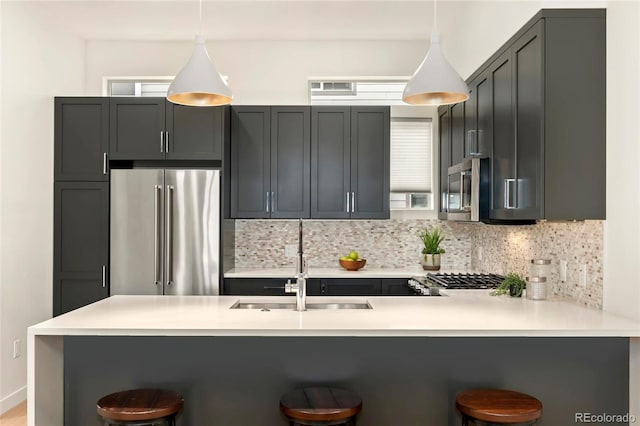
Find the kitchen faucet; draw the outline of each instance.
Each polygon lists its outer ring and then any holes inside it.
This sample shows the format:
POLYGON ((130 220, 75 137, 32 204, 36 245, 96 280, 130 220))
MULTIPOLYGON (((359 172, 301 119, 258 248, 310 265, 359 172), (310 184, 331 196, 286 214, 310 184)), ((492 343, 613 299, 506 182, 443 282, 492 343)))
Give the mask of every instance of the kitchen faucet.
POLYGON ((306 259, 303 252, 303 230, 302 219, 299 219, 298 234, 298 249, 296 261, 296 271, 295 275, 296 283, 291 283, 290 280, 285 284, 285 293, 296 293, 296 311, 306 311, 306 289, 307 271, 308 271, 306 259))

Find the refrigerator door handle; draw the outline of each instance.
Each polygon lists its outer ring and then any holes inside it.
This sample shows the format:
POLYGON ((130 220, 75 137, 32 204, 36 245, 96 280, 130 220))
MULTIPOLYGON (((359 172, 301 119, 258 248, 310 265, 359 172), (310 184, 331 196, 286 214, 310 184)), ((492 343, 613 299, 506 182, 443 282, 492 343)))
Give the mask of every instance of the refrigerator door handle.
POLYGON ((162 232, 161 225, 160 210, 161 212, 161 193, 162 187, 159 185, 154 185, 154 285, 157 285, 161 284, 161 267, 162 263, 161 258, 162 254, 162 250, 160 242, 160 237, 162 232))
POLYGON ((173 283, 173 216, 173 193, 174 187, 171 185, 166 185, 166 197, 167 201, 166 208, 166 220, 167 224, 166 231, 167 229, 166 236, 167 246, 166 251, 167 255, 166 260, 166 269, 167 273, 166 278, 166 282, 167 286, 171 286, 173 283))

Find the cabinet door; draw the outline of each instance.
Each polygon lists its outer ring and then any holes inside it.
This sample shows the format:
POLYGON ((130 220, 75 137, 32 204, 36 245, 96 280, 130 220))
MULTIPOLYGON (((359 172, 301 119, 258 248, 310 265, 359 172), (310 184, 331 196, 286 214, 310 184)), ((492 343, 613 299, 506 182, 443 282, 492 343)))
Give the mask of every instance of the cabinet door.
POLYGON ((454 165, 462 162, 464 156, 465 136, 465 122, 464 113, 465 103, 459 103, 450 106, 451 122, 451 163, 454 165))
POLYGON ((110 98, 110 154, 112 160, 154 160, 163 158, 165 121, 165 98, 110 98))
POLYGON ((271 181, 270 188, 271 218, 310 218, 310 180, 311 176, 310 167, 310 152, 311 148, 310 137, 310 107, 299 106, 301 107, 271 107, 271 181))
POLYGON ((370 279, 361 278, 357 279, 321 279, 321 295, 344 296, 377 296, 381 295, 381 279, 370 279))
POLYGON ((448 202, 448 168, 451 164, 450 149, 450 115, 448 106, 443 106, 438 108, 439 116, 439 159, 440 181, 440 210, 439 219, 446 219, 446 215, 448 202))
POLYGON ((351 124, 350 107, 319 106, 311 108, 311 217, 324 219, 349 218, 347 202, 350 208, 351 154, 350 144, 351 124))
POLYGON ((223 290, 222 295, 229 295, 276 296, 294 295, 294 293, 285 293, 285 284, 288 279, 282 278, 224 278, 223 290))
POLYGON ((54 169, 54 176, 56 181, 108 181, 108 165, 107 161, 109 125, 109 98, 56 98, 55 102, 54 169))
POLYGON ((390 179, 390 112, 389 107, 351 107, 351 218, 364 219, 386 219, 390 218, 389 203, 390 179))
POLYGON ((543 101, 542 96, 543 90, 542 83, 543 61, 542 22, 539 22, 513 44, 512 48, 516 95, 515 102, 516 144, 516 165, 517 183, 515 187, 515 206, 514 217, 518 219, 542 219, 544 210, 542 193, 543 185, 542 175, 543 169, 542 163, 544 142, 543 137, 542 121, 543 101))
POLYGON ((175 104, 166 101, 166 116, 167 146, 166 158, 180 160, 221 160, 225 126, 225 115, 229 113, 229 106, 213 107, 197 107, 175 104))
POLYGON ((55 316, 99 300, 108 296, 108 276, 109 230, 109 182, 56 182, 54 190, 54 258, 53 311, 55 316))
POLYGON ((484 158, 491 157, 493 136, 492 127, 492 115, 491 86, 488 72, 485 72, 476 79, 474 83, 476 126, 474 131, 469 137, 468 145, 470 145, 470 155, 484 158))
POLYGON ((469 90, 469 99, 464 102, 464 121, 463 148, 463 156, 465 160, 477 155, 474 149, 473 139, 477 126, 477 114, 476 91, 475 81, 468 84, 469 90))
POLYGON ((516 195, 515 188, 516 184, 515 139, 513 120, 513 101, 514 95, 512 81, 512 70, 511 51, 509 50, 495 61, 490 67, 491 86, 492 90, 493 122, 493 158, 492 167, 493 173, 491 210, 490 215, 492 219, 512 219, 516 204, 516 195))
POLYGON ((270 128, 271 120, 269 107, 232 107, 231 168, 231 217, 236 218, 268 218, 271 212, 270 181, 270 128))
POLYGON ((411 296, 414 294, 408 285, 408 278, 394 278, 392 279, 381 279, 382 289, 382 295, 395 296, 411 296))

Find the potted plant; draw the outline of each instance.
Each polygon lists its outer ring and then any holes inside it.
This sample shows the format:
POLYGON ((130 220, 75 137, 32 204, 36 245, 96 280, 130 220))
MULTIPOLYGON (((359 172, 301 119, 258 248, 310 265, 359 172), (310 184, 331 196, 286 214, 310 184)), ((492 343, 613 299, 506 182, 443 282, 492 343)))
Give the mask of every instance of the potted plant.
POLYGON ((439 246, 444 239, 444 236, 438 227, 436 227, 431 232, 426 228, 418 233, 419 236, 423 243, 422 255, 422 259, 421 263, 424 270, 439 270, 441 263, 441 254, 445 253, 445 250, 439 246))
POLYGON ((521 297, 524 289, 525 289, 526 283, 523 277, 517 273, 512 272, 508 274, 498 288, 491 293, 493 295, 503 295, 508 293, 512 297, 521 297))

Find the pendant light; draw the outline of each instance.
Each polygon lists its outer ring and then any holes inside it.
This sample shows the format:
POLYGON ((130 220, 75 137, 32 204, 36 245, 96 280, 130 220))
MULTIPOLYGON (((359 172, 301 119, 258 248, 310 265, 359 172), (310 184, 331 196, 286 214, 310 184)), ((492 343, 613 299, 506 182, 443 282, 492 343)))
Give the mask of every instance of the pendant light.
POLYGON ((444 105, 462 102, 469 98, 469 90, 466 84, 446 59, 441 51, 439 35, 436 24, 436 1, 434 1, 434 30, 431 34, 431 45, 429 51, 421 64, 407 84, 403 93, 403 101, 410 104, 421 105, 444 105))
POLYGON ((195 48, 188 62, 177 75, 169 87, 166 98, 173 103, 190 106, 212 106, 231 104, 232 96, 231 90, 218 71, 209 57, 202 34, 202 0, 200 0, 200 33, 196 38, 195 48))

